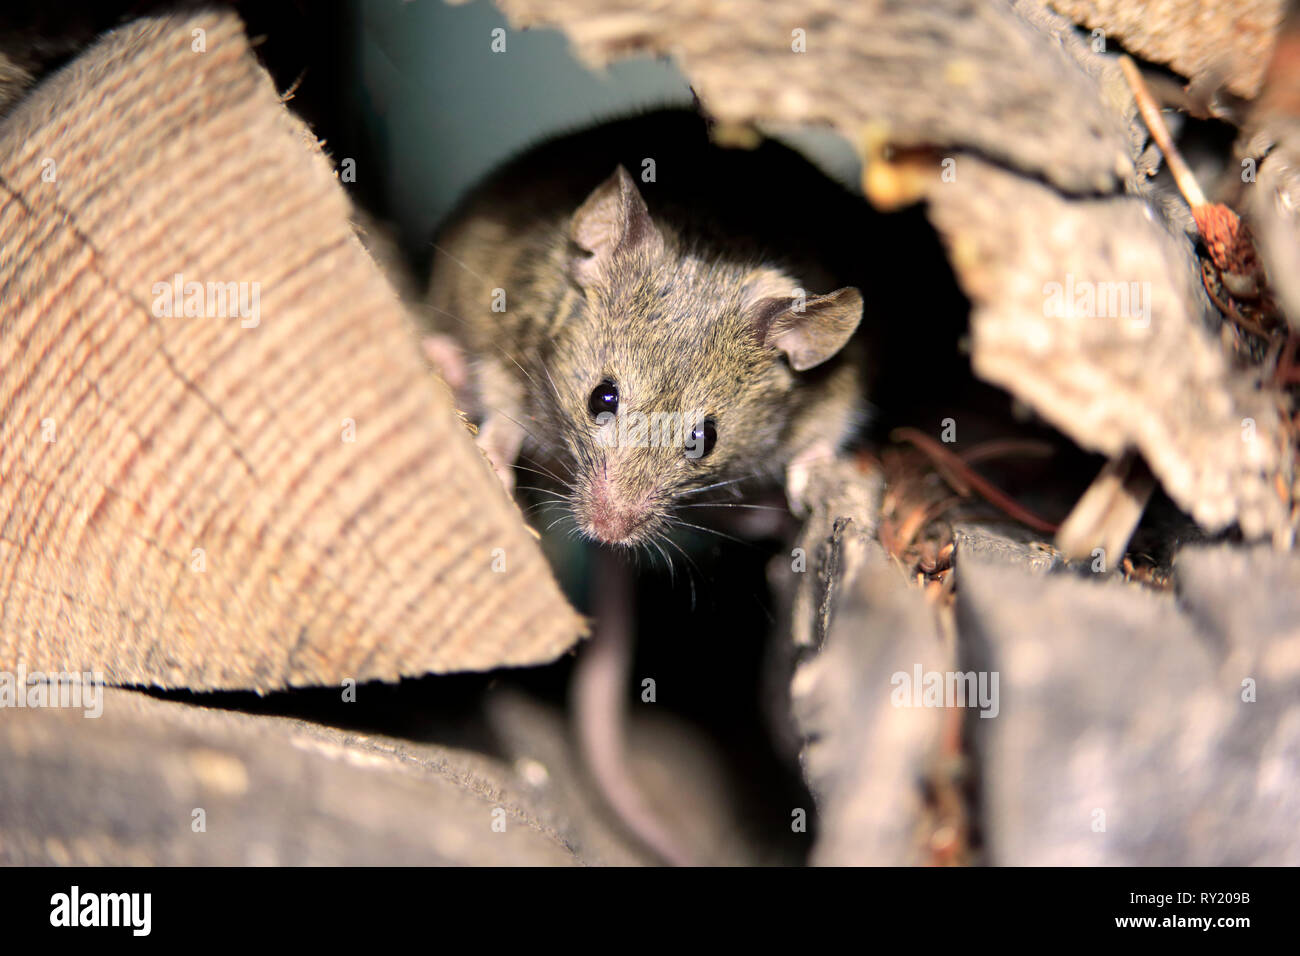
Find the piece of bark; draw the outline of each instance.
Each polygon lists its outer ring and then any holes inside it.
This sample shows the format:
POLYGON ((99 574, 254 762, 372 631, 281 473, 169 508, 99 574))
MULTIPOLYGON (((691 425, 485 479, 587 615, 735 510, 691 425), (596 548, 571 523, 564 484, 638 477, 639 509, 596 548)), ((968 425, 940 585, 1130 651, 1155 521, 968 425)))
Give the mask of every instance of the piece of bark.
POLYGON ((898 147, 963 145, 1075 191, 1106 190, 1132 171, 1127 152, 1114 146, 1127 135, 1125 126, 1077 80, 1078 66, 1056 37, 1048 38, 1006 4, 947 0, 911 0, 907 3, 864 2, 810 7, 790 0, 752 0, 712 5, 680 0, 658 3, 652 12, 634 0, 500 0, 499 5, 513 27, 558 26, 568 34, 578 57, 595 68, 629 55, 673 55, 709 113, 725 123, 828 126, 858 148, 883 142, 898 147))
POLYGON ((834 458, 811 469, 805 497, 810 509, 790 556, 778 555, 769 567, 769 579, 788 602, 793 645, 802 651, 820 648, 828 632, 837 586, 843 579, 843 550, 847 539, 876 533, 884 482, 878 472, 864 472, 854 461, 834 458))
POLYGON ((945 709, 897 704, 898 674, 911 683, 918 669, 923 673, 951 671, 950 653, 940 636, 934 615, 920 592, 912 589, 876 542, 849 523, 842 545, 842 561, 832 575, 837 596, 825 644, 796 671, 791 689, 795 719, 806 740, 802 758, 805 775, 820 812, 818 838, 811 860, 815 865, 915 865, 928 859, 922 831, 923 779, 938 750, 945 709))
POLYGON ((953 528, 954 558, 958 554, 967 560, 1018 567, 1032 574, 1042 574, 1060 567, 1063 563, 1062 555, 1036 538, 1032 533, 1021 526, 1009 524, 997 526, 964 522, 953 528))
POLYGON ((1272 663, 1261 666, 1265 675, 1286 680, 1272 689, 1277 694, 1289 693, 1287 682, 1300 678, 1300 559, 1293 555, 1277 555, 1262 547, 1242 548, 1222 545, 1187 547, 1177 553, 1175 569, 1180 601, 1206 632, 1220 636, 1220 650, 1251 655, 1270 648, 1277 654, 1272 663))
POLYGON ((1056 544, 1069 559, 1111 555, 1116 562, 1124 554, 1143 513, 1154 487, 1153 479, 1143 464, 1130 452, 1107 462, 1061 526, 1056 537, 1056 544))
POLYGON ((298 719, 252 715, 156 699, 135 691, 104 687, 102 717, 87 719, 79 709, 8 709, 0 726, 0 864, 9 865, 553 865, 637 863, 641 857, 575 798, 563 760, 573 763, 561 717, 520 706, 497 718, 498 727, 527 715, 532 743, 505 762, 470 751, 332 728, 298 719))
POLYGON ((922 780, 939 746, 942 710, 893 706, 891 677, 901 671, 911 678, 918 663, 926 670, 945 670, 949 653, 938 632, 934 616, 919 591, 914 592, 874 538, 882 490, 881 474, 845 460, 825 463, 813 471, 804 497, 811 511, 793 554, 774 557, 768 575, 780 599, 781 618, 792 622, 787 656, 771 666, 793 676, 781 706, 769 704, 781 749, 797 752, 818 811, 818 837, 809 860, 818 865, 908 865, 924 861, 922 780), (799 734, 799 745, 789 740, 791 726, 799 734))
POLYGON ((1238 522, 1246 536, 1291 540, 1290 502, 1277 492, 1295 471, 1295 449, 1286 441, 1274 399, 1233 366, 1214 337, 1191 243, 1158 218, 1152 207, 1137 197, 1072 198, 971 157, 958 159, 958 180, 932 190, 931 216, 949 248, 963 288, 972 300, 972 365, 977 374, 1017 395, 1081 446, 1115 457, 1132 448, 1139 450, 1172 499, 1210 531, 1238 522), (1090 315, 1078 294, 1091 290, 1101 315, 1090 315))
POLYGON ((1255 177, 1248 176, 1248 169, 1228 168, 1239 181, 1231 183, 1231 188, 1244 196, 1241 206, 1256 239, 1257 249, 1266 267, 1271 288, 1292 328, 1300 331, 1300 2, 1292 0, 1266 72, 1263 87, 1238 137, 1237 152, 1247 167, 1247 159, 1258 163, 1255 177))
POLYGON ((422 364, 415 326, 351 230, 348 199, 310 132, 285 109, 233 13, 141 20, 113 32, 27 95, 0 127, 0 539, 0 669, 100 671, 110 682, 257 689, 537 663, 555 658, 577 639, 584 625, 558 591, 545 560, 451 407, 447 391, 422 364), (259 289, 259 314, 167 315, 158 286, 180 275, 183 282, 242 283, 259 289))
POLYGON ((962 667, 999 672, 1000 708, 996 719, 967 718, 980 780, 981 825, 989 863, 1003 865, 1292 865, 1300 862, 1300 637, 1300 559, 1265 549, 1184 549, 1175 563, 1178 597, 1156 594, 1114 578, 1093 581, 1064 574, 1031 574, 1012 566, 984 561, 959 547, 956 552, 958 655, 962 667))
POLYGON ((1110 45, 1122 44, 1127 50, 1153 62, 1165 64, 1197 83, 1223 84, 1239 96, 1252 98, 1259 90, 1286 0, 1097 0, 1047 0, 1053 8, 1090 30, 1100 30, 1110 45))

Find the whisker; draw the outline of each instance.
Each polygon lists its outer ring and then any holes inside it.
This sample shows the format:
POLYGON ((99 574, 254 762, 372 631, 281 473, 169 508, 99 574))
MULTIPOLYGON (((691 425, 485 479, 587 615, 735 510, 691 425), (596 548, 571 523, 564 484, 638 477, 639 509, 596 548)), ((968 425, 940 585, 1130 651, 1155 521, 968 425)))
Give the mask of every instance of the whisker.
POLYGON ((558 388, 548 368, 543 364, 543 370, 551 386, 552 392, 555 398, 557 409, 563 405, 563 400, 558 388))
POLYGON ((708 527, 687 522, 675 516, 669 515, 665 515, 665 520, 674 525, 691 528, 709 534, 713 534, 717 536, 744 546, 753 547, 751 543, 708 527))
MULTIPOLYGON (((536 377, 513 355, 505 351, 503 347, 498 344, 497 346, 504 356, 510 360, 528 379, 539 392, 543 391, 536 377)), ((557 411, 562 407, 563 401, 548 369, 543 368, 555 399, 554 407, 557 411)))
POLYGON ((520 464, 516 461, 515 467, 523 471, 529 472, 543 477, 552 479, 560 485, 567 488, 571 488, 569 483, 548 469, 542 468, 535 468, 520 464))
POLYGON ((553 488, 540 486, 516 485, 517 490, 526 490, 548 494, 568 500, 569 496, 562 493, 553 488))
POLYGON ((470 325, 469 320, 449 311, 424 303, 424 308, 431 312, 435 312, 446 316, 455 320, 461 324, 466 326, 470 325))
POLYGON ((689 508, 740 508, 781 512, 785 512, 789 509, 783 507, 743 503, 723 502, 711 502, 707 503, 692 503, 673 506, 680 509, 689 508))
POLYGON ((546 527, 545 531, 549 532, 554 526, 567 518, 571 516, 566 512, 554 520, 546 527))
POLYGON ((667 554, 658 543, 652 538, 646 540, 647 546, 653 545, 664 559, 670 574, 670 584, 675 581, 674 569, 672 563, 667 554))
POLYGON ((676 497, 685 497, 718 488, 729 486, 753 478, 760 477, 759 473, 754 473, 723 481, 718 482, 698 488, 678 493, 676 497))
POLYGON ((487 282, 486 278, 479 274, 469 267, 463 262, 434 242, 430 242, 431 246, 474 277, 482 281, 487 282))
POLYGON ((689 572, 690 567, 694 567, 697 573, 699 573, 703 576, 698 566, 686 551, 667 534, 661 534, 662 540, 678 551, 688 563, 687 574, 687 578, 691 591, 691 601, 690 608, 693 613, 696 606, 696 592, 694 579, 689 572))
POLYGON ((569 498, 555 492, 550 492, 544 488, 535 488, 531 485, 520 485, 520 488, 526 490, 540 494, 549 494, 553 497, 548 501, 539 501, 533 505, 529 505, 529 509, 533 509, 539 505, 567 505, 569 498))

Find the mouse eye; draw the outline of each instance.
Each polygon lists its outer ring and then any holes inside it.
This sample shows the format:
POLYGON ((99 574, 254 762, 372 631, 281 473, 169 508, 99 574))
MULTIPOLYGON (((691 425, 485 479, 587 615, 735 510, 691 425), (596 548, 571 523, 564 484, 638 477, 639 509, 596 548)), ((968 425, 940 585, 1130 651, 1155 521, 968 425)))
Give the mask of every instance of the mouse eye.
POLYGON ((588 400, 588 411, 594 419, 603 414, 616 414, 619 406, 619 392, 615 383, 607 379, 601 382, 590 394, 588 400))
POLYGON ((706 457, 712 452, 717 440, 716 426, 712 419, 705 419, 703 423, 695 427, 688 436, 685 445, 686 457, 697 460, 706 457))

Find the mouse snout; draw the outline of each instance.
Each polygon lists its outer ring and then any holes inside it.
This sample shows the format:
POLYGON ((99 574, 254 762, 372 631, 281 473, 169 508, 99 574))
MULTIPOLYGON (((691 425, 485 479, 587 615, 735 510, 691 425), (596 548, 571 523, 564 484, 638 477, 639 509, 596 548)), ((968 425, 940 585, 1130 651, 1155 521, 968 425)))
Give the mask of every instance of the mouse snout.
POLYGON ((576 510, 579 523, 587 533, 601 542, 609 544, 629 544, 638 537, 637 532, 645 526, 651 517, 645 501, 631 501, 621 494, 615 483, 602 475, 592 479, 585 495, 580 497, 576 510))

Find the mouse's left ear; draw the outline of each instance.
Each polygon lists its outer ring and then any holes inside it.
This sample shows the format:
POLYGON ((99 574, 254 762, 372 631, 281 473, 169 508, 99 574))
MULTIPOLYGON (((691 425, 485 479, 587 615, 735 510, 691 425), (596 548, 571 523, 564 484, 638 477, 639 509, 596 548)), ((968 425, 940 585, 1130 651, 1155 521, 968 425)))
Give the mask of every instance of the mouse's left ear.
POLYGON ((637 252, 648 260, 657 259, 664 249, 664 238, 654 223, 632 177, 621 164, 613 174, 592 192, 573 216, 570 227, 570 237, 574 243, 591 255, 575 261, 572 266, 573 277, 582 285, 587 285, 602 273, 616 252, 637 252))
POLYGON ((846 344, 859 324, 863 313, 863 299, 858 289, 846 287, 821 296, 790 296, 763 298, 750 307, 756 336, 764 346, 777 349, 785 354, 792 368, 798 371, 808 370, 830 359, 846 344))

